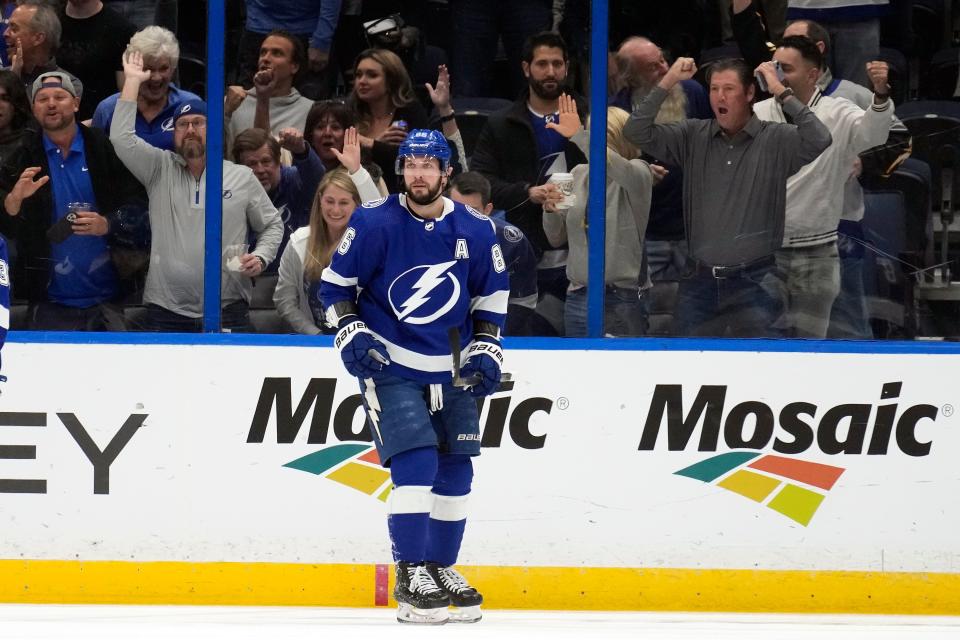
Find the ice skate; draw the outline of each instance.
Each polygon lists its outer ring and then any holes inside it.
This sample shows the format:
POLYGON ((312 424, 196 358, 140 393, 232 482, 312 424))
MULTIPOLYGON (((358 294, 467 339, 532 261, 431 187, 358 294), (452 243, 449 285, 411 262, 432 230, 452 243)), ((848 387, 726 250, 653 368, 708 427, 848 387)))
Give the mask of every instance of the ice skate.
POLYGON ((451 604, 449 622, 471 623, 478 622, 482 617, 480 606, 483 601, 483 597, 475 588, 471 586, 461 574, 452 567, 444 567, 435 563, 427 562, 425 568, 434 581, 448 596, 451 604))
POLYGON ((422 565, 415 565, 401 561, 396 564, 396 584, 394 596, 398 603, 397 620, 402 623, 412 623, 438 625, 446 623, 450 618, 449 604, 450 600, 445 590, 441 589, 422 565))

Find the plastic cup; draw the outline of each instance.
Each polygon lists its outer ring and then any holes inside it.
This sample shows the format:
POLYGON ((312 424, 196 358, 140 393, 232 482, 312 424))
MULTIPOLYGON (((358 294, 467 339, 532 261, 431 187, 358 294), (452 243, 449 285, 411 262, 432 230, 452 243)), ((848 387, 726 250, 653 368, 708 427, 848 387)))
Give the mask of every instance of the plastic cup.
POLYGON ((242 270, 242 257, 248 253, 249 245, 244 243, 225 246, 223 254, 225 267, 228 271, 239 272, 242 270))

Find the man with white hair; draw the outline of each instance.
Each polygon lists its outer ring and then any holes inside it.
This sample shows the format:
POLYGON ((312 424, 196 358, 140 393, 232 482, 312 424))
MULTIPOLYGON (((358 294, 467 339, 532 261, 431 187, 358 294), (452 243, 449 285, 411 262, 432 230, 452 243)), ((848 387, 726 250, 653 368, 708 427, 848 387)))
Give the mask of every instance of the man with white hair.
MULTIPOLYGON (((143 69, 151 74, 148 79, 139 85, 135 123, 135 131, 138 136, 153 146, 166 150, 174 150, 173 115, 182 103, 200 99, 196 94, 178 88, 171 82, 177 67, 180 51, 178 42, 173 33, 163 27, 151 26, 136 33, 130 40, 128 51, 139 53, 143 60, 143 69)), ((110 133, 113 116, 120 93, 116 93, 102 101, 95 111, 92 122, 93 126, 104 130, 110 133)))

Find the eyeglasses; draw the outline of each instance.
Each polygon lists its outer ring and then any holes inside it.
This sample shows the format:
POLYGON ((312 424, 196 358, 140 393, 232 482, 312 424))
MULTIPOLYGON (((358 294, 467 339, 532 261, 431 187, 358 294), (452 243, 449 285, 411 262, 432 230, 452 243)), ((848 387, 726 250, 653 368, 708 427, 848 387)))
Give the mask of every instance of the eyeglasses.
POLYGON ((175 126, 176 130, 185 131, 192 127, 194 129, 198 131, 201 130, 206 129, 207 125, 207 121, 190 121, 178 120, 175 126))

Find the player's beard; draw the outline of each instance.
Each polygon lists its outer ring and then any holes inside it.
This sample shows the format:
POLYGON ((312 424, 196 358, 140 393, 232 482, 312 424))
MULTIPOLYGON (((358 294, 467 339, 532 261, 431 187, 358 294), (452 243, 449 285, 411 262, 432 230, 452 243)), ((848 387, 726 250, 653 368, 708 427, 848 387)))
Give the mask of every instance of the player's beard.
POLYGON ((417 196, 409 186, 407 189, 407 197, 414 203, 421 206, 425 206, 434 202, 440 195, 443 189, 443 178, 439 177, 436 185, 428 188, 427 194, 424 196, 417 196))

